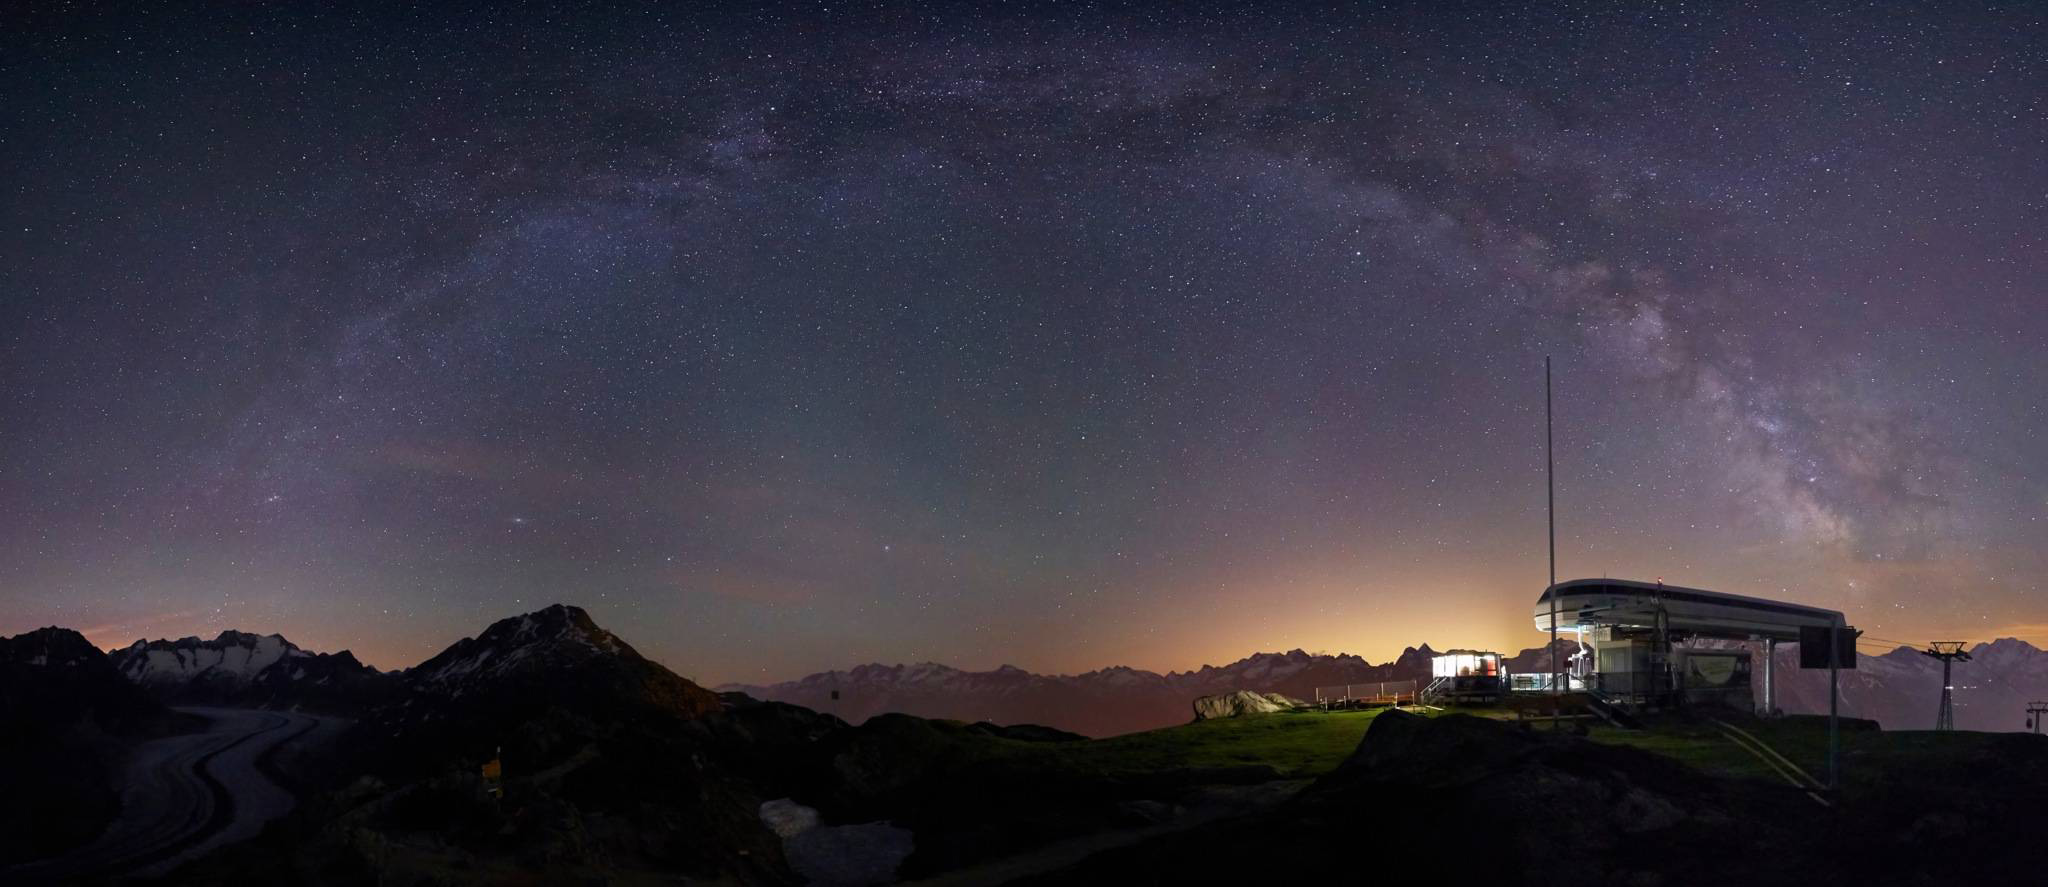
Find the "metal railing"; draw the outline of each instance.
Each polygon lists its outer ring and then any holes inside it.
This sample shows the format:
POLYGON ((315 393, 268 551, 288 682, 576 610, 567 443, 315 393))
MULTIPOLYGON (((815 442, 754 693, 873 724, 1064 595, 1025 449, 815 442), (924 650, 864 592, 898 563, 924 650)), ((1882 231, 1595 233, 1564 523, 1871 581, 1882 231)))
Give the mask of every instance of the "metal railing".
POLYGON ((1357 683, 1314 688, 1315 703, 1325 707, 1347 705, 1397 705, 1416 701, 1418 685, 1414 680, 1401 681, 1357 683))
MULTIPOLYGON (((1515 673, 1510 675, 1508 687, 1510 692, 1549 692, 1554 686, 1552 673, 1515 673)), ((1567 692, 1587 689, 1586 679, 1582 676, 1566 674, 1563 686, 1567 692)))

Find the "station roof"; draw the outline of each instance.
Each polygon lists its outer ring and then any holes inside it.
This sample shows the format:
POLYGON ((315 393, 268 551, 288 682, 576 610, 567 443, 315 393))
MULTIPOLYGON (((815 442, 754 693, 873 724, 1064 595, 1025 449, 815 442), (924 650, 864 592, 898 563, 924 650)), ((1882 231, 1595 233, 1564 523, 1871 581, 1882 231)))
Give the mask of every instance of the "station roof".
POLYGON ((1839 611, 1786 602, 1653 582, 1605 578, 1572 580, 1555 585, 1540 594, 1534 609, 1538 631, 1548 630, 1553 597, 1559 620, 1569 619, 1580 625, 1649 625, 1655 618, 1681 632, 1708 637, 1797 639, 1800 628, 1847 624, 1839 611))

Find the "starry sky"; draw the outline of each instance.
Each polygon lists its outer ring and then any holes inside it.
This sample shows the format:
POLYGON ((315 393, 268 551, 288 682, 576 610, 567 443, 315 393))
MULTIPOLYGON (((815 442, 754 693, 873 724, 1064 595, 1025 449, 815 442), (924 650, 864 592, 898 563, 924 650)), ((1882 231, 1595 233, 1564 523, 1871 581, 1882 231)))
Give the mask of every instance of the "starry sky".
POLYGON ((9 7, 0 36, 0 633, 61 623, 104 645, 244 628, 404 667, 505 615, 571 601, 654 657, 701 681, 779 679, 871 660, 1076 671, 1116 664, 1166 670, 1292 647, 1390 658, 1405 645, 1531 647, 1530 607, 1545 583, 1542 360, 1555 359, 1559 575, 1644 578, 1839 607, 1874 636, 2048 640, 2048 10, 2036 4, 1431 4, 606 6, 592 10, 281 4, 9 7))

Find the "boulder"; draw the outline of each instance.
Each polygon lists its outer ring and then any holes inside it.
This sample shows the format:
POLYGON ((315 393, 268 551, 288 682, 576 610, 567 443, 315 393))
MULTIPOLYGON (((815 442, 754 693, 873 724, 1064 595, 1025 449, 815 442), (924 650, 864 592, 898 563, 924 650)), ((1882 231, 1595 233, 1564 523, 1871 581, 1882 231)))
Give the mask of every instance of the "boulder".
POLYGON ((787 839, 819 826, 820 818, 817 809, 799 804, 787 797, 764 802, 759 809, 759 815, 764 825, 781 838, 787 839))
POLYGON ((1192 705, 1196 721, 1218 718, 1236 717, 1245 715, 1270 713, 1296 708, 1300 704, 1279 694, 1262 694, 1245 690, 1230 693, 1197 698, 1192 705))

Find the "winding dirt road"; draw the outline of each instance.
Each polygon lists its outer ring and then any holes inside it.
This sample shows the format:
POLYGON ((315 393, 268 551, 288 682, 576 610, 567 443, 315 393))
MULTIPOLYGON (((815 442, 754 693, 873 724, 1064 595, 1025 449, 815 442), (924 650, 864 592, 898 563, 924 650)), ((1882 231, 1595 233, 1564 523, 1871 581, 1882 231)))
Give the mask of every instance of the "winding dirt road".
POLYGON ((63 856, 0 871, 0 883, 41 883, 156 876, 222 846, 255 837, 266 823, 290 811, 296 799, 267 772, 270 752, 340 722, 290 712, 194 707, 179 710, 209 719, 206 731, 152 740, 137 747, 127 763, 121 786, 121 812, 99 838, 63 856))

